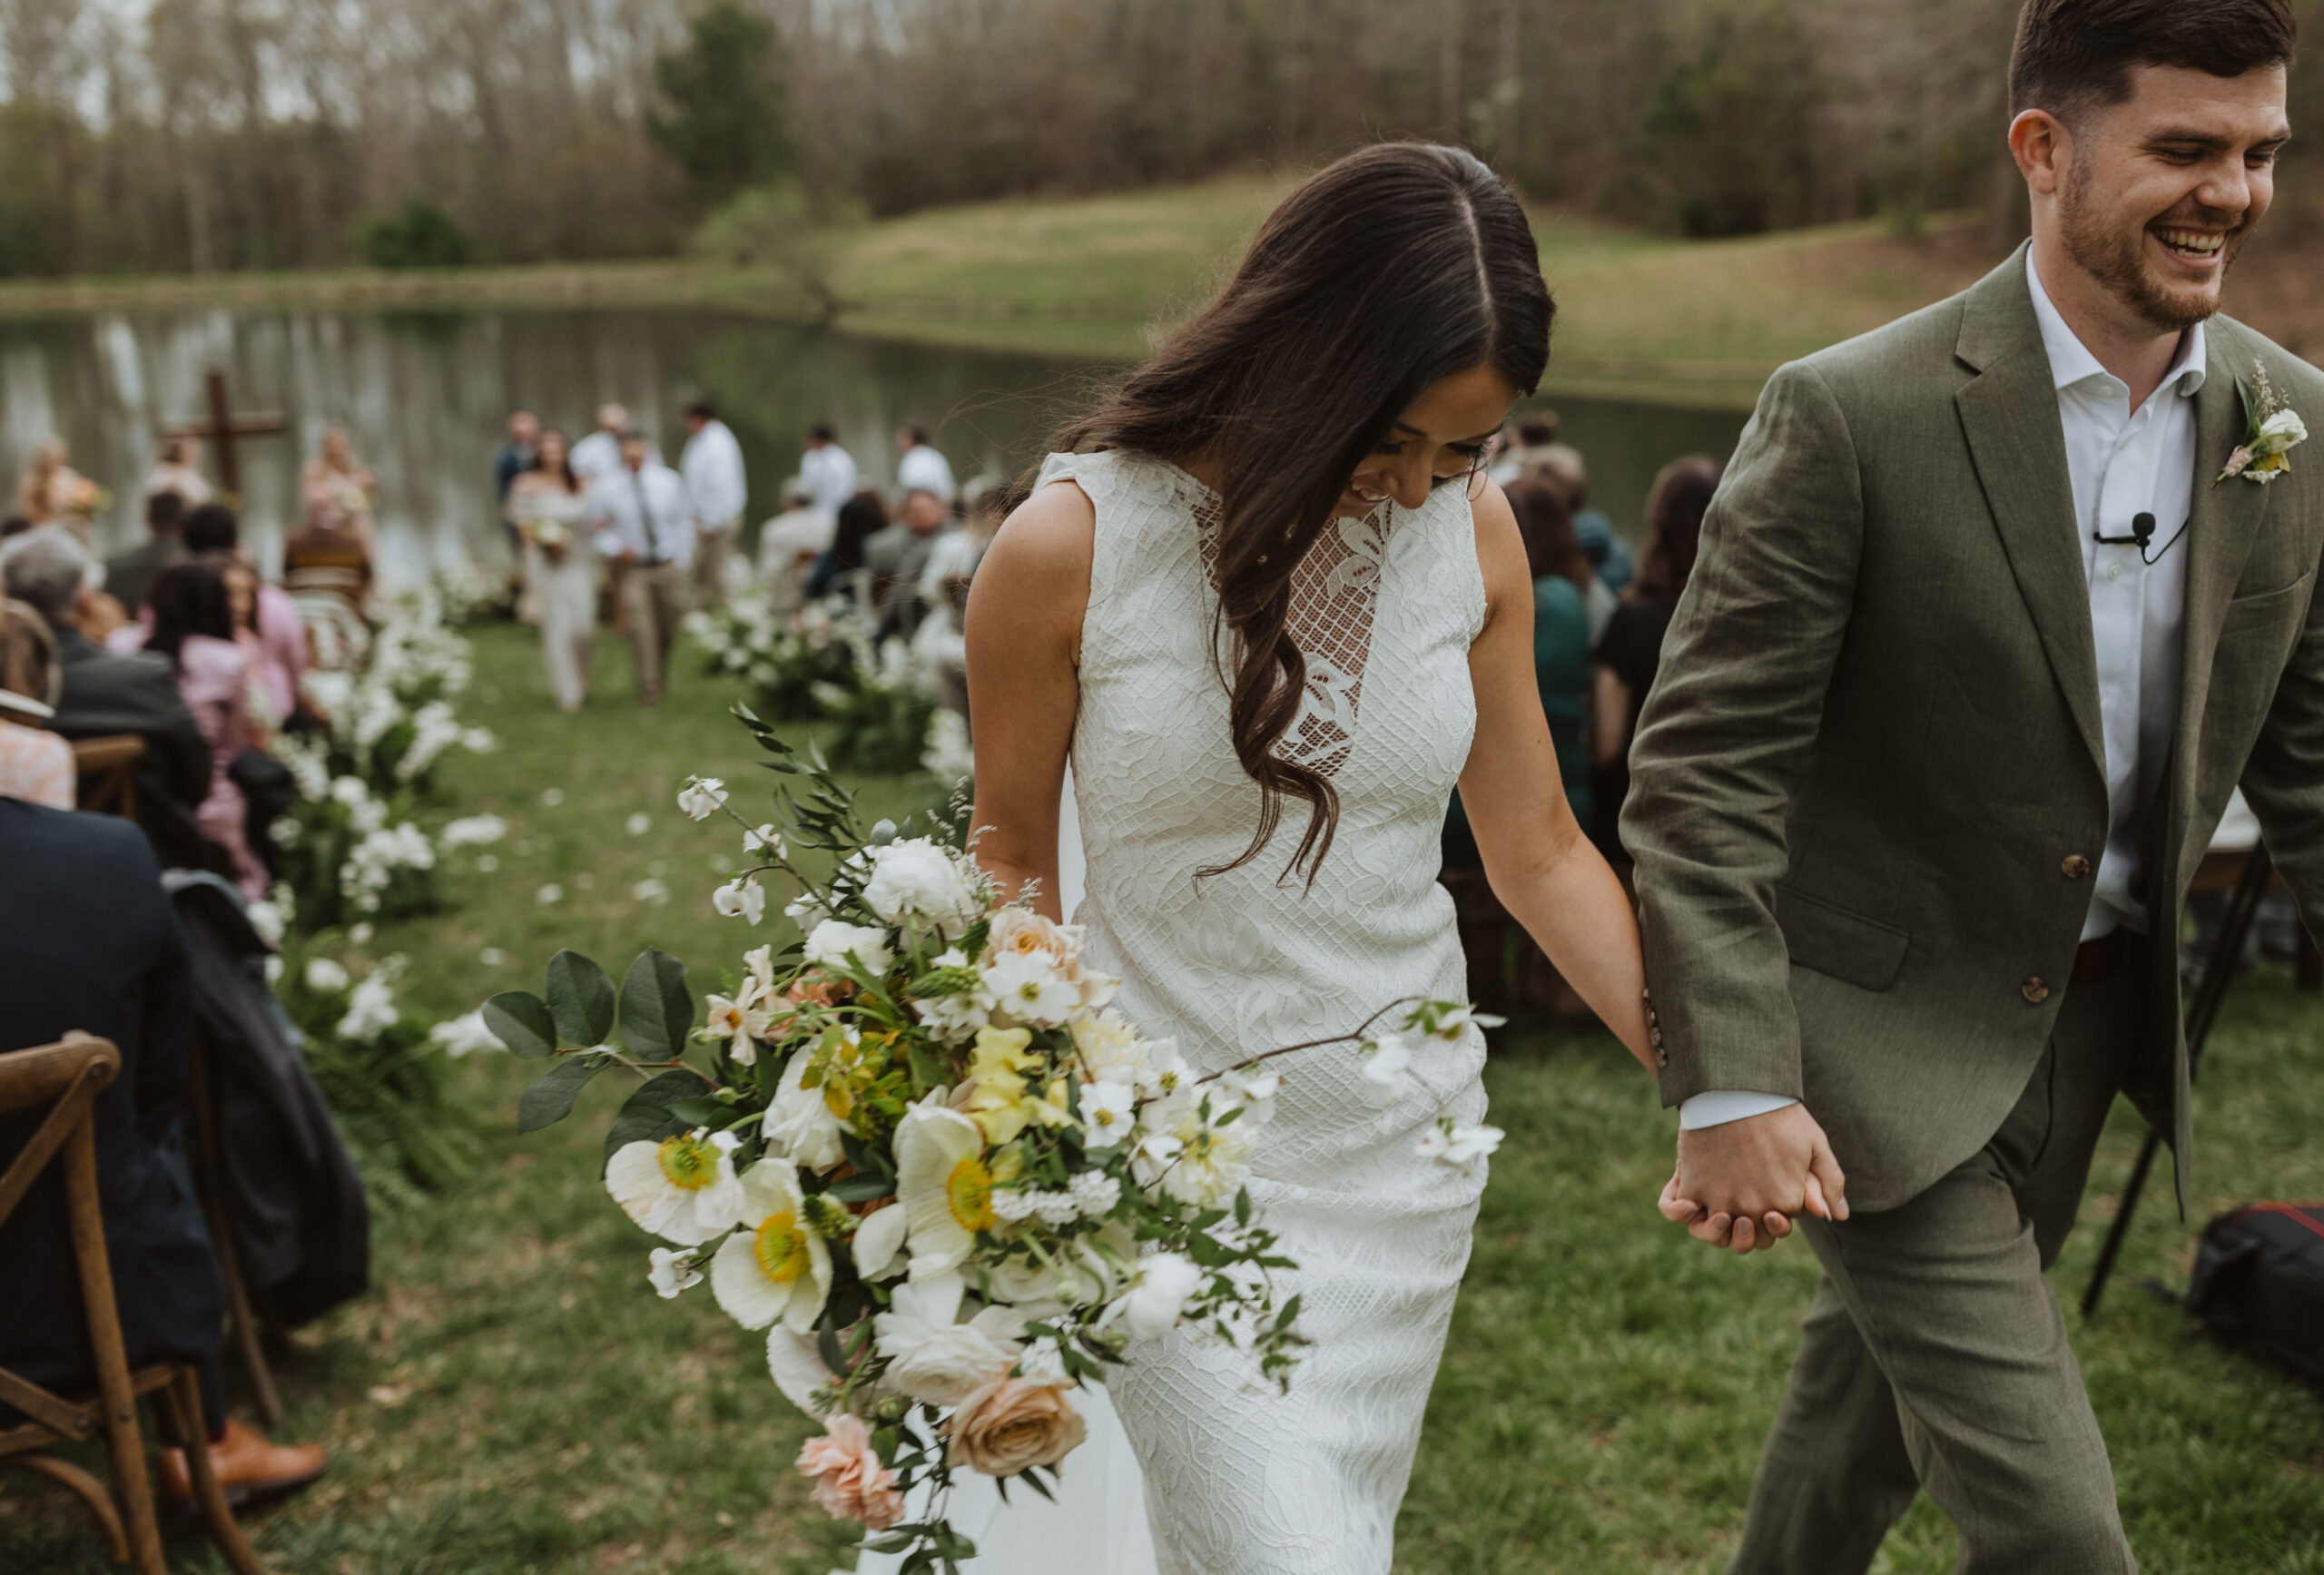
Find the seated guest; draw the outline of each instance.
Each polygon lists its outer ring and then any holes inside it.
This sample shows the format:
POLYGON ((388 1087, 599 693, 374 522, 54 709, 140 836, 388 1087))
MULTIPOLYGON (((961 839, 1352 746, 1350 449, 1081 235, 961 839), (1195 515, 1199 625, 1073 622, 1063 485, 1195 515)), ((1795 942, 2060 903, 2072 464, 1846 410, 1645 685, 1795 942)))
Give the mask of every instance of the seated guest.
POLYGON ((844 595, 866 604, 870 598, 863 583, 868 543, 889 527, 885 510, 875 493, 860 492, 840 507, 832 546, 823 553, 807 584, 806 596, 811 601, 833 594, 844 595))
POLYGON ((867 540, 863 557, 872 580, 873 607, 880 615, 880 635, 912 635, 925 610, 919 596, 920 581, 939 536, 950 519, 949 506, 931 490, 917 488, 907 495, 901 519, 867 540))
POLYGON ((1572 518, 1574 528, 1591 566, 1609 589, 1618 594, 1627 589, 1635 571, 1629 547, 1618 537, 1609 518, 1602 512, 1588 507, 1589 485, 1585 463, 1580 451, 1568 444, 1553 443, 1541 449, 1529 468, 1549 478, 1561 488, 1572 518))
POLYGON ((164 438, 159 459, 146 478, 144 489, 148 498, 168 493, 178 495, 182 509, 192 509, 212 501, 212 487, 200 470, 201 439, 189 434, 164 438))
POLYGON ((1696 560, 1703 517, 1723 473, 1720 462, 1699 455, 1672 462, 1656 478, 1647 502, 1648 539, 1635 581, 1601 635, 1592 657, 1597 672, 1593 705, 1593 804, 1592 840, 1619 869, 1629 862, 1616 829, 1629 784, 1628 759, 1640 714, 1657 674, 1662 643, 1696 560))
MULTIPOLYGON (((111 1040, 122 1053, 122 1074, 97 1096, 94 1109, 98 1179, 116 1309, 131 1368, 169 1358, 192 1363, 200 1379, 212 1462, 231 1496, 285 1491, 313 1481, 326 1465, 318 1447, 279 1447, 225 1413, 219 1354, 225 1311, 225 1293, 183 1147, 193 1002, 185 950, 153 853, 133 828, 123 822, 0 799, 0 860, 9 901, 0 903, 0 1054, 53 1043, 74 1029, 111 1040)), ((0 1295, 0 1365, 66 1394, 94 1391, 95 1380, 58 1167, 51 1165, 0 1228, 0 1284, 40 1292, 0 1295)), ((0 1168, 16 1157, 45 1112, 34 1109, 0 1117, 0 1168)), ((164 1458, 164 1490, 182 1503, 192 1497, 182 1459, 164 1458)))
POLYGON ((770 607, 779 615, 794 611, 803 602, 806 585, 823 553, 829 550, 836 536, 836 517, 814 507, 812 494, 803 477, 793 477, 783 486, 783 512, 763 522, 757 548, 759 577, 766 588, 770 607))
POLYGON ((68 742, 43 725, 54 717, 54 641, 44 620, 25 603, 0 600, 0 796, 68 810, 74 807, 76 777, 74 755, 68 742))
POLYGON ((211 841, 226 850, 232 861, 234 882, 249 901, 263 899, 270 884, 266 870, 247 843, 249 805, 231 773, 236 759, 254 740, 248 710, 249 660, 234 636, 231 596, 220 568, 208 562, 196 560, 174 566, 157 578, 149 602, 154 619, 144 649, 169 658, 182 695, 209 745, 210 784, 195 812, 197 823, 211 841))
POLYGON ((188 508, 184 499, 176 492, 163 491, 150 495, 145 501, 145 517, 149 534, 146 541, 106 559, 104 589, 120 602, 126 613, 133 617, 142 608, 153 580, 165 568, 185 556, 180 532, 188 508))
POLYGON ((45 526, 12 539, 0 554, 0 580, 8 597, 29 605, 46 623, 55 641, 60 685, 51 728, 70 741, 128 733, 142 737, 146 747, 136 771, 137 817, 162 866, 206 869, 231 874, 229 855, 204 838, 191 812, 210 792, 212 766, 209 744, 179 694, 171 664, 147 654, 120 655, 105 651, 84 631, 83 616, 92 604, 93 563, 78 538, 64 527, 45 526))
POLYGON ((227 577, 229 594, 235 601, 237 640, 251 649, 253 670, 266 692, 277 726, 290 722, 300 706, 301 680, 310 664, 306 626, 291 596, 281 587, 261 580, 240 546, 238 517, 231 509, 215 504, 194 509, 184 524, 185 550, 216 565, 227 577))

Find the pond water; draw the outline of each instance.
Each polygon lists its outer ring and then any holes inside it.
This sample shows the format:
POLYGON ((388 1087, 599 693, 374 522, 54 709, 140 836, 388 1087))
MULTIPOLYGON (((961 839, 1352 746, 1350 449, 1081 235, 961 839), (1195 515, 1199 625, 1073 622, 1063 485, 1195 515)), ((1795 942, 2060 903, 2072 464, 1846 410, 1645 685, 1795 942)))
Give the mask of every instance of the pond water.
MULTIPOLYGON (((795 470, 806 427, 828 419, 870 479, 892 479, 894 428, 909 421, 929 428, 960 477, 1012 472, 1039 456, 1044 436, 1071 411, 1103 367, 815 331, 724 313, 679 310, 409 313, 222 310, 163 314, 96 314, 0 324, 0 481, 9 487, 31 447, 52 433, 67 439, 74 466, 113 494, 97 528, 106 551, 139 540, 142 487, 161 427, 202 416, 204 372, 224 369, 236 410, 280 412, 288 431, 239 444, 247 540, 271 568, 284 534, 297 527, 298 467, 332 423, 349 428, 358 457, 379 474, 379 576, 393 589, 432 571, 503 553, 490 478, 507 411, 523 406, 577 437, 601 401, 622 401, 675 458, 684 438, 677 409, 694 397, 712 399, 743 443, 754 520, 776 511, 781 480, 795 470)), ((1591 466, 1592 500, 1632 536, 1651 476, 1668 459, 1698 450, 1726 456, 1742 425, 1740 413, 1561 397, 1551 402, 1591 466)))

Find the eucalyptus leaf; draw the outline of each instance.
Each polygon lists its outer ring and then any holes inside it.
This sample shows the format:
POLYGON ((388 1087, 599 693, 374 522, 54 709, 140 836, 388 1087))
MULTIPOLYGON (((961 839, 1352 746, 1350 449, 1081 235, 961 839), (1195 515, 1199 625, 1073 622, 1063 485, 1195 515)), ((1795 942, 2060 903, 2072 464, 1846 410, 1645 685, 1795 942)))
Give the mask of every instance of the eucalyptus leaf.
POLYGON ((561 1037, 568 1042, 587 1048, 604 1043, 611 1034, 615 1016, 615 993, 613 982, 601 967, 593 960, 569 950, 561 950, 551 960, 547 970, 546 992, 549 1009, 561 1037))
POLYGON ((661 1059, 676 1059, 683 1052, 694 1023, 694 1003, 685 983, 684 964, 659 950, 649 949, 635 959, 625 975, 619 997, 619 1022, 625 1043, 639 1054, 661 1059))
POLYGON ((613 1059, 608 1056, 582 1053, 564 1058, 526 1089, 519 1101, 517 1128, 520 1134, 532 1132, 561 1120, 569 1114, 582 1086, 613 1059))
POLYGON ((540 998, 526 991, 507 991, 493 996, 482 1009, 486 1026, 514 1055, 525 1058, 545 1058, 555 1054, 558 1034, 547 1004, 540 998))

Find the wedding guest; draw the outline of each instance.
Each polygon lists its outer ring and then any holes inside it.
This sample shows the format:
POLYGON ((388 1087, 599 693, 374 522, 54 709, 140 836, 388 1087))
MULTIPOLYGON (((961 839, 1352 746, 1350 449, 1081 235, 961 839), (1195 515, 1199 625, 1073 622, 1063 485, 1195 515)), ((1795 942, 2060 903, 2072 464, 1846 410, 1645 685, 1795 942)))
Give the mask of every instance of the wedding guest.
POLYGON ((708 607, 723 603, 727 558, 747 503, 747 486, 743 458, 739 442, 709 401, 697 399, 686 405, 682 416, 690 436, 681 457, 680 471, 685 482, 696 534, 693 569, 695 605, 708 607))
POLYGON ((348 432, 340 426, 326 428, 318 454, 301 468, 300 494, 307 529, 343 533, 361 544, 367 557, 376 556, 376 540, 371 501, 377 487, 376 475, 354 458, 348 432))
POLYGON ((145 499, 144 511, 149 537, 138 546, 114 555, 105 561, 105 590, 119 601, 132 616, 142 608, 151 584, 161 572, 185 556, 181 529, 189 506, 183 496, 172 489, 151 492, 145 499))
POLYGON ((1627 589, 1635 571, 1629 547, 1618 536, 1608 516, 1588 505, 1590 488, 1585 461, 1580 451, 1570 445, 1553 442, 1544 447, 1528 468, 1550 479, 1562 490, 1576 532, 1593 568, 1610 589, 1619 594, 1627 589))
POLYGON ((188 435, 175 435, 163 439, 160 456, 146 479, 144 490, 148 498, 166 493, 175 493, 182 501, 182 507, 188 510, 212 501, 212 487, 199 468, 201 454, 200 438, 188 435))
POLYGON ((912 649, 936 675, 940 703, 964 716, 968 714, 964 614, 975 570, 1009 511, 1025 496, 1019 488, 981 477, 964 487, 965 521, 940 532, 931 546, 916 589, 923 614, 912 638, 912 649))
POLYGON ((621 468, 587 486, 587 508, 598 552, 622 565, 618 591, 635 668, 639 704, 657 705, 664 694, 668 655, 686 605, 684 574, 691 563, 694 541, 693 516, 684 484, 677 473, 652 458, 647 437, 633 430, 620 441, 621 468))
POLYGON ((10 541, 0 554, 0 583, 8 597, 29 605, 46 624, 54 640, 60 681, 52 728, 69 741, 134 733, 146 746, 134 769, 138 821, 162 865, 232 872, 229 855, 208 841, 192 812, 209 792, 212 769, 208 743, 179 693, 171 666, 148 654, 121 655, 103 650, 82 627, 82 615, 91 604, 93 568, 86 548, 69 529, 54 526, 36 528, 10 541))
POLYGON ((191 561, 172 566, 155 581, 150 600, 154 621, 144 649, 169 659, 182 696, 209 747, 210 778, 208 789, 194 815, 207 839, 226 850, 234 865, 234 882, 250 901, 263 899, 270 882, 264 867, 247 842, 249 804, 231 772, 237 756, 256 739, 248 711, 249 658, 235 639, 231 597, 221 569, 209 562, 191 561))
POLYGON ((1658 475, 1647 503, 1648 538, 1635 581, 1600 638, 1592 658, 1596 670, 1592 748, 1594 817, 1586 822, 1605 857, 1620 865, 1628 861, 1616 828, 1629 788, 1629 757, 1640 714, 1658 674, 1663 642, 1696 561, 1703 517, 1722 475, 1721 463, 1705 455, 1675 460, 1658 475))
POLYGON ((949 510, 958 492, 952 470, 946 458, 931 445, 924 428, 907 425, 897 432, 895 441, 898 453, 897 485, 899 492, 908 495, 916 489, 929 492, 949 510))
POLYGON ((581 484, 570 467, 564 433, 553 428, 540 432, 535 465, 517 477, 507 498, 506 514, 521 540, 552 695, 561 711, 578 711, 587 696, 597 609, 596 555, 584 528, 589 507, 581 484))
MULTIPOLYGON (((212 1465, 233 1499, 301 1487, 325 1470, 325 1452, 313 1446, 278 1446, 226 1411, 220 1355, 227 1298, 184 1149, 191 1049, 197 1015, 185 946, 153 853, 130 825, 113 818, 0 801, 0 860, 9 901, 0 903, 0 1056, 55 1041, 75 1029, 112 1041, 122 1056, 122 1071, 94 1098, 95 1158, 116 1314, 132 1368, 170 1359, 192 1363, 198 1375, 212 1465)), ((42 1385, 71 1393, 93 1389, 85 1313, 73 1262, 61 1174, 51 1166, 0 1226, 0 1285, 48 1287, 42 1294, 0 1294, 0 1365, 42 1385)), ((44 1112, 0 1116, 0 1168, 23 1150, 44 1112)), ((176 1503, 192 1499, 182 1454, 162 1452, 162 1491, 176 1503)))
POLYGON ((1525 546, 1534 594, 1534 674, 1569 802, 1580 825, 1591 823, 1591 788, 1585 726, 1590 706, 1592 591, 1603 589, 1589 564, 1559 489, 1540 477, 1525 477, 1507 493, 1525 546))
POLYGON ((517 477, 532 468, 540 434, 539 421, 534 412, 520 409, 509 412, 506 426, 506 439, 495 458, 496 497, 504 503, 517 477))
POLYGON ((229 594, 236 594, 237 584, 245 588, 250 604, 247 618, 237 613, 238 630, 245 625, 255 636, 251 669, 265 690, 277 724, 290 724, 302 708, 301 684, 310 661, 305 622, 289 592, 260 576, 239 541, 239 518, 232 509, 215 503, 198 507, 188 517, 183 535, 186 550, 230 574, 229 594))
POLYGON ((101 495, 101 488, 70 467, 68 446, 61 437, 50 437, 34 445, 18 481, 17 505, 24 517, 34 526, 54 523, 68 524, 83 540, 88 539, 91 519, 101 495))
POLYGON ((0 796, 65 810, 74 808, 76 783, 74 758, 69 743, 46 726, 55 715, 51 701, 55 688, 54 639, 42 617, 25 604, 0 599, 0 796))
POLYGON ((868 543, 889 527, 886 511, 876 494, 861 491, 840 508, 832 543, 817 565, 805 590, 810 601, 832 594, 842 594, 867 606, 872 600, 864 582, 868 543))
POLYGON ((568 462, 584 488, 622 468, 621 442, 631 423, 626 407, 614 401, 598 406, 596 428, 571 446, 568 462))
POLYGON ((911 635, 924 610, 919 596, 919 583, 938 536, 950 518, 948 507, 933 492, 917 488, 907 495, 901 519, 866 540, 863 559, 871 578, 872 607, 879 615, 879 635, 911 635))
POLYGON ((758 546, 758 574, 772 609, 779 614, 792 612, 803 603, 806 585, 820 557, 832 546, 837 517, 814 506, 812 494, 803 477, 794 477, 783 484, 784 512, 762 523, 758 546))
POLYGON ((1492 478, 1505 488, 1514 484, 1519 478, 1541 468, 1558 440, 1561 421, 1555 412, 1545 410, 1532 413, 1513 424, 1500 453, 1488 469, 1492 478))
POLYGON ((809 429, 799 471, 815 506, 836 521, 842 508, 859 491, 859 468, 851 455, 838 445, 832 427, 819 423, 809 429))

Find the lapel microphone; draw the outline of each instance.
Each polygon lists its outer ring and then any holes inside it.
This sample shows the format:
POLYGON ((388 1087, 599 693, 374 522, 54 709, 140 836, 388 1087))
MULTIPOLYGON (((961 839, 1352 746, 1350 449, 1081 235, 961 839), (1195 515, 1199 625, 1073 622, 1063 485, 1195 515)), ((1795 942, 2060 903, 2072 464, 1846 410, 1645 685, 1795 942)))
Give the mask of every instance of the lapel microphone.
POLYGON ((2109 536, 2101 533, 2093 533, 2093 540, 2101 545, 2134 545, 2143 553, 2151 541, 2157 527, 2156 517, 2151 512, 2142 512, 2133 517, 2131 535, 2109 536))

